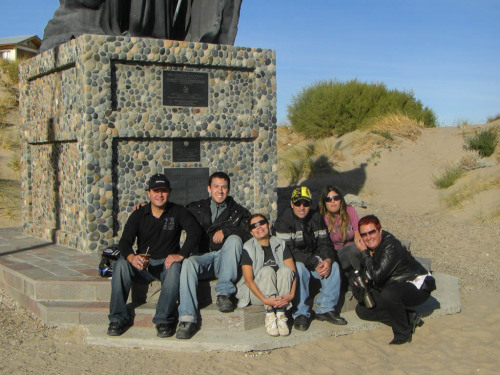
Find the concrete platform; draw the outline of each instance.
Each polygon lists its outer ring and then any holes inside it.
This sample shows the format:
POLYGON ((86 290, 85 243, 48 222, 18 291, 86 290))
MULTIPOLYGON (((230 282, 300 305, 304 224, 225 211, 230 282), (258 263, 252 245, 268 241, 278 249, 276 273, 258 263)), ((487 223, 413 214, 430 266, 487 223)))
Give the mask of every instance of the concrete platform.
MULTIPOLYGON (((81 326, 88 332, 86 339, 89 344, 162 349, 173 351, 223 350, 228 351, 244 351, 267 350, 298 345, 322 337, 346 335, 357 331, 380 327, 379 323, 361 321, 352 310, 355 301, 345 301, 342 314, 350 323, 345 326, 335 326, 325 322, 313 321, 309 330, 305 332, 292 331, 290 336, 274 338, 267 335, 263 326, 264 313, 261 307, 252 306, 227 314, 222 314, 211 304, 201 310, 203 328, 190 340, 178 340, 174 338, 159 339, 150 319, 154 313, 154 303, 149 302, 135 307, 135 325, 119 337, 110 337, 106 335, 110 290, 110 281, 98 276, 97 267, 100 259, 97 254, 84 253, 25 235, 20 228, 0 228, 0 286, 23 306, 32 311, 50 326, 81 326)), ((444 274, 434 273, 438 288, 426 304, 418 307, 427 318, 461 312, 458 278, 444 274)))

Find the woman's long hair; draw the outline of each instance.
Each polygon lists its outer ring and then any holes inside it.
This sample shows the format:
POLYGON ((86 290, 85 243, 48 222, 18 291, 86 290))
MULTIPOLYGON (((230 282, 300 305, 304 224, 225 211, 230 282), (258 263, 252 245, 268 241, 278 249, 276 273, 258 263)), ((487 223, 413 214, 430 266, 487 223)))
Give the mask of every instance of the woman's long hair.
POLYGON ((348 227, 350 222, 350 218, 346 208, 346 204, 343 193, 335 186, 329 185, 322 191, 321 198, 319 204, 320 213, 324 217, 326 216, 328 220, 328 231, 336 234, 335 225, 336 217, 340 217, 339 224, 339 228, 341 240, 345 241, 347 237, 348 227), (329 212, 326 207, 326 199, 328 195, 332 191, 336 193, 340 196, 340 205, 339 212, 336 214, 329 212))

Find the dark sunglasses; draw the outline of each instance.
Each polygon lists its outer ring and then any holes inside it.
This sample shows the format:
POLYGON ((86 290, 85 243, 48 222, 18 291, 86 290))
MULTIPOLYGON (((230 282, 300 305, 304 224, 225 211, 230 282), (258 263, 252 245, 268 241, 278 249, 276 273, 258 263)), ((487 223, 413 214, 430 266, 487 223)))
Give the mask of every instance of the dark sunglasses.
POLYGON ((268 221, 264 219, 261 220, 249 225, 250 230, 252 230, 260 226, 262 226, 268 224, 268 221))
POLYGON ((340 201, 341 199, 342 198, 338 195, 334 195, 336 196, 329 196, 325 198, 325 202, 340 201))
POLYGON ((378 230, 376 229, 374 229, 367 232, 363 233, 360 233, 361 238, 362 237, 366 237, 366 236, 375 234, 378 230))
POLYGON ((297 207, 303 206, 304 207, 309 207, 311 206, 311 202, 310 201, 300 200, 296 202, 293 202, 293 205, 297 207))

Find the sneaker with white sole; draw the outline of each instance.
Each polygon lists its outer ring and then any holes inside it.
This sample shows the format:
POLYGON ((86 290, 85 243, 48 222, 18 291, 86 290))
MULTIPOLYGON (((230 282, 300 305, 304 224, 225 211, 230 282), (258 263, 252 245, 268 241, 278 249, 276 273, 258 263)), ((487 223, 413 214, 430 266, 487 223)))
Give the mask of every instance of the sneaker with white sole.
POLYGON ((286 316, 284 312, 278 312, 277 315, 277 323, 278 331, 280 336, 288 336, 290 332, 287 322, 287 320, 286 316))
POLYGON ((266 313, 265 322, 265 327, 268 334, 274 337, 279 336, 279 333, 277 324, 277 320, 276 316, 274 312, 270 312, 272 313, 266 313))

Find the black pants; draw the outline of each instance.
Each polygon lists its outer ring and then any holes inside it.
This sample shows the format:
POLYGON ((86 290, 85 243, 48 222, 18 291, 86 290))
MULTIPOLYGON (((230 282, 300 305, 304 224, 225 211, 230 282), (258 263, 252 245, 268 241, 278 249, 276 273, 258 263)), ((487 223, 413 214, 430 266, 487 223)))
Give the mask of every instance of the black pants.
POLYGON ((397 282, 383 288, 380 292, 372 288, 372 292, 376 305, 373 309, 368 309, 362 304, 356 305, 356 312, 359 317, 364 320, 375 321, 381 322, 388 325, 392 328, 395 338, 400 338, 405 339, 411 336, 412 333, 408 318, 408 312, 406 308, 419 305, 425 302, 429 297, 430 293, 417 289, 413 284, 406 282, 397 282))

